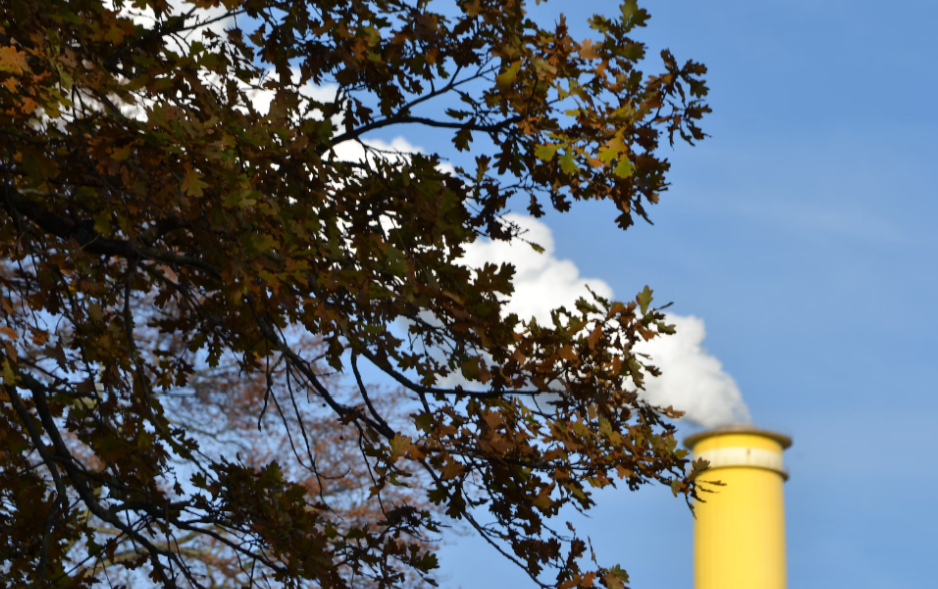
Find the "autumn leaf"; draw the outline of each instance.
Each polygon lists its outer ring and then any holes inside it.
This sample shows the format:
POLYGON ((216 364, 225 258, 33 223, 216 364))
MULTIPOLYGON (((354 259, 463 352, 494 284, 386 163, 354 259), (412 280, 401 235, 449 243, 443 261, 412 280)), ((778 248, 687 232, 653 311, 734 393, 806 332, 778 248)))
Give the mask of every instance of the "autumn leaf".
POLYGON ((4 385, 12 386, 18 384, 18 378, 10 362, 9 358, 3 358, 2 367, 2 372, 0 372, 0 376, 2 376, 2 381, 4 385))
POLYGON ((538 145, 535 150, 535 156, 539 159, 545 161, 551 161, 560 147, 562 146, 558 144, 553 144, 549 145, 538 145))
POLYGON ((17 75, 21 74, 29 70, 27 63, 27 54, 19 50, 12 46, 4 46, 0 48, 0 71, 10 72, 17 75))
POLYGON ((409 453, 414 447, 412 438, 408 436, 397 433, 390 441, 391 454, 390 461, 393 462, 409 453))
POLYGON ((470 141, 472 140, 471 129, 465 128, 457 132, 454 138, 453 142, 458 151, 468 151, 470 141))
POLYGON ((606 586, 610 589, 624 589, 625 583, 629 583, 629 577, 627 573, 617 565, 615 565, 603 576, 606 586))
POLYGON ((631 162, 627 157, 622 157, 618 162, 614 170, 614 174, 618 177, 624 179, 629 177, 633 174, 634 167, 631 162))
POLYGON ((444 480, 448 480, 455 479, 464 472, 465 468, 460 464, 452 460, 448 460, 440 471, 444 480))
MULTIPOLYGON (((111 159, 118 161, 122 161, 126 160, 129 156, 131 151, 131 147, 132 146, 128 145, 120 148, 114 148, 111 153, 111 159)), ((185 184, 189 179, 188 174, 185 181, 184 179, 184 191, 188 191, 185 184)), ((195 181, 198 182, 197 178, 195 181)))
POLYGON ((540 494, 539 494, 532 500, 532 504, 536 507, 543 511, 547 510, 551 507, 552 503, 549 494, 549 488, 545 487, 540 494))
POLYGON ((600 56, 596 52, 592 39, 587 39, 582 42, 579 52, 580 57, 589 60, 596 59, 600 56))
POLYGON ((37 101, 29 97, 24 97, 20 102, 20 109, 23 114, 27 115, 31 115, 36 109, 40 105, 37 101))
POLYGON ((203 196, 203 188, 207 188, 209 185, 205 182, 201 180, 202 175, 194 171, 191 167, 187 167, 185 171, 185 176, 181 186, 182 191, 189 196, 199 197, 203 196))
POLYGON ((567 174, 575 174, 578 170, 574 157, 574 153, 572 149, 568 147, 568 148, 564 150, 563 154, 560 159, 560 166, 562 171, 567 174))
POLYGON ((257 203, 256 195, 253 191, 236 188, 235 190, 225 196, 223 201, 226 207, 233 208, 243 208, 252 206, 257 203))
POLYGON ((499 88, 505 89, 509 87, 514 83, 521 66, 521 60, 515 61, 496 78, 496 82, 499 88))
POLYGON ((653 298, 652 296, 653 292, 650 288, 646 285, 642 291, 637 295, 636 300, 640 306, 640 310, 643 315, 647 313, 648 308, 653 298))
POLYGON ((607 146, 603 146, 605 147, 600 148, 597 159, 605 163, 608 163, 614 160, 619 156, 620 150, 615 149, 607 146))

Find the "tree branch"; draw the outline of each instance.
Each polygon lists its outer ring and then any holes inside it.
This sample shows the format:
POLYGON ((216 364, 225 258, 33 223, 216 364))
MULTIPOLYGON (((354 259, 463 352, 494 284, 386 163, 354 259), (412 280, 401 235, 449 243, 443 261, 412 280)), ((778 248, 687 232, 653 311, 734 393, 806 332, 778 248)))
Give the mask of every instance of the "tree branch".
POLYGON ((3 184, 4 197, 2 207, 16 220, 22 217, 26 217, 42 230, 61 239, 77 241, 83 251, 96 255, 121 257, 130 260, 151 260, 193 268, 201 271, 215 279, 221 279, 221 273, 211 265, 201 260, 148 246, 129 240, 116 240, 103 237, 92 228, 55 215, 25 196, 9 184, 3 184))
POLYGON ((486 125, 440 121, 423 117, 405 116, 394 116, 369 123, 357 129, 333 137, 330 147, 349 140, 355 139, 370 131, 388 126, 399 124, 420 124, 432 127, 476 131, 490 133, 496 133, 516 122, 520 121, 522 117, 518 116, 511 117, 497 123, 486 125))
POLYGON ((402 385, 415 392, 422 394, 461 395, 479 398, 498 398, 507 394, 514 395, 533 396, 550 393, 554 391, 527 390, 485 391, 471 391, 462 389, 430 387, 417 384, 412 381, 385 362, 381 362, 376 356, 367 350, 361 350, 361 355, 365 357, 376 366, 402 385))

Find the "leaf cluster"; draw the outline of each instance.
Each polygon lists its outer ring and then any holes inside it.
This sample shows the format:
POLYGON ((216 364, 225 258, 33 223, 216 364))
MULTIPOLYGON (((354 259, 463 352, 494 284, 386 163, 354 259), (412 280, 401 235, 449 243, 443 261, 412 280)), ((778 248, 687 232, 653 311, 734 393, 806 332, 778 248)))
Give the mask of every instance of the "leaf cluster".
POLYGON ((697 124, 707 111, 703 65, 661 53, 663 72, 644 75, 645 46, 631 36, 648 21, 648 12, 627 0, 616 18, 593 16, 594 39, 574 40, 563 18, 550 28, 537 23, 523 0, 459 0, 437 12, 424 0, 193 0, 189 1, 9 0, 0 4, 0 290, 2 403, 0 407, 0 586, 90 586, 117 569, 167 587, 209 585, 221 561, 243 585, 396 587, 409 579, 431 584, 436 562, 427 540, 439 530, 438 512, 463 522, 544 587, 621 586, 628 578, 621 568, 584 565, 587 543, 551 523, 565 506, 589 510, 595 488, 661 482, 688 499, 696 495, 695 475, 674 439, 673 409, 651 407, 636 394, 655 367, 632 350, 637 342, 673 332, 647 290, 628 303, 585 297, 544 324, 503 311, 513 292, 514 268, 507 264, 468 268, 461 257, 476 239, 519 241, 519 230, 502 218, 514 196, 523 194, 534 217, 585 200, 610 200, 619 211, 615 223, 627 229, 667 187, 668 161, 657 154, 662 140, 695 142, 705 136, 697 124), (213 453, 198 422, 173 412, 171 396, 195 387, 203 373, 223 367, 260 386, 259 421, 275 408, 282 456, 213 453), (446 134, 457 151, 473 151, 474 165, 445 169, 440 154, 386 154, 368 141, 377 130, 402 126, 446 134), (316 445, 324 430, 307 427, 302 404, 313 402, 326 413, 340 441, 352 440, 361 469, 356 475, 328 474, 319 457, 344 444, 316 445), (323 492, 330 477, 345 477, 377 503, 356 516, 323 492), (369 363, 409 396, 406 402, 388 403, 387 390, 365 383, 358 363, 369 363), (342 145, 362 148, 365 158, 343 158, 342 145), (290 455, 304 471, 283 466, 290 455))

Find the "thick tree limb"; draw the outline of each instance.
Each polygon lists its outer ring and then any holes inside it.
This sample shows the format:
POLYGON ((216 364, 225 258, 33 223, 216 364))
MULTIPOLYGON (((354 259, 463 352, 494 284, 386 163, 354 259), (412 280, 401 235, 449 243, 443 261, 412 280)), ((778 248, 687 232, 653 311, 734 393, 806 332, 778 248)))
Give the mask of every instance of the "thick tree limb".
POLYGON ((221 274, 216 268, 200 259, 170 252, 128 240, 116 240, 104 237, 88 225, 75 223, 71 220, 60 217, 44 208, 9 185, 3 185, 4 198, 0 204, 14 219, 27 218, 44 232, 64 240, 75 240, 85 252, 96 255, 121 257, 130 260, 150 260, 192 268, 200 271, 215 279, 221 279, 221 274))

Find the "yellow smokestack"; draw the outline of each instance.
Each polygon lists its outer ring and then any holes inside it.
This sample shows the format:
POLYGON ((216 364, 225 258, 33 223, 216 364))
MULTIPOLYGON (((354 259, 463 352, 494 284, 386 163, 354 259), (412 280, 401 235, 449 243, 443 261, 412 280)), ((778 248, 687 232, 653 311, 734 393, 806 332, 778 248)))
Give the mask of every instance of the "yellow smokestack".
POLYGON ((785 589, 787 584, 783 484, 789 476, 783 467, 782 451, 791 445, 791 439, 784 435, 760 430, 750 425, 732 425, 693 435, 685 439, 685 445, 692 450, 695 458, 704 458, 710 462, 710 469, 701 476, 701 480, 722 481, 726 487, 708 486, 715 493, 702 493, 703 502, 696 502, 694 550, 695 570, 695 589, 785 589))

